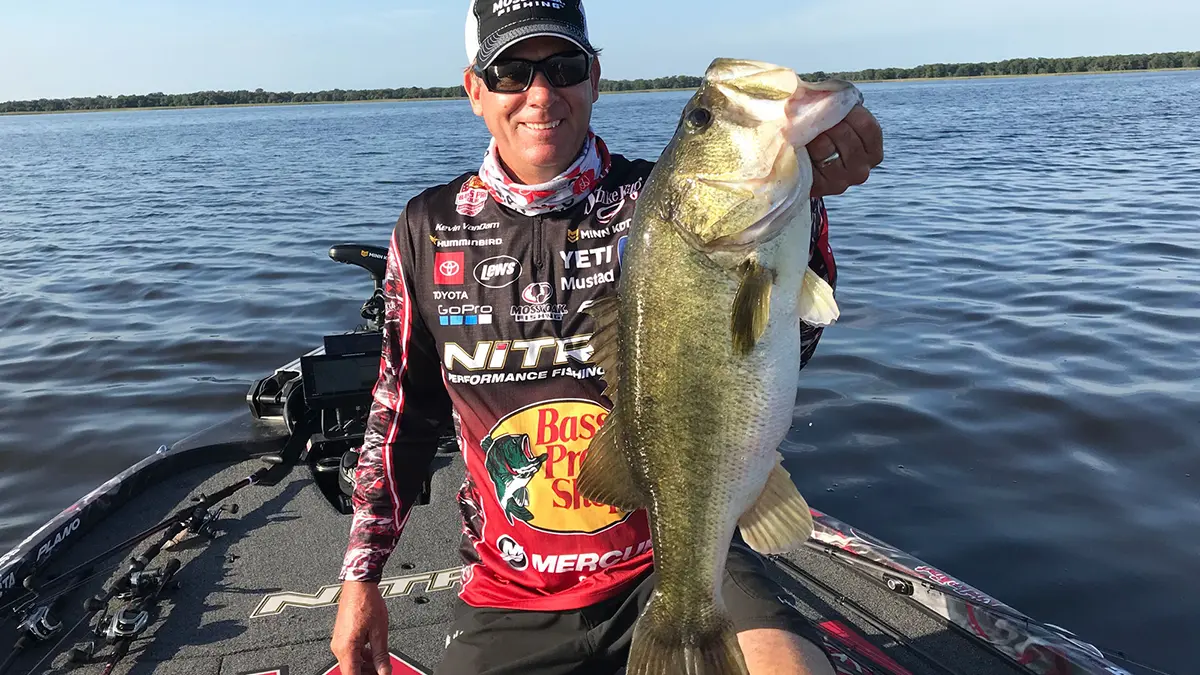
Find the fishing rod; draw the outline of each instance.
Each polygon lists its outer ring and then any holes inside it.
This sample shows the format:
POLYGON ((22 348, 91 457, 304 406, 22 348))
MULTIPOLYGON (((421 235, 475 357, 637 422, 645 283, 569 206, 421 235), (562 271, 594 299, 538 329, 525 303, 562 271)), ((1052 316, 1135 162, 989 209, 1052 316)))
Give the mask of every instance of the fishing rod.
MULTIPOLYGON (((62 622, 55 617, 66 595, 113 568, 109 567, 93 573, 94 565, 118 552, 134 547, 158 533, 162 536, 145 551, 130 558, 127 572, 117 579, 102 593, 88 599, 84 604, 85 614, 55 645, 31 671, 35 671, 48 659, 57 654, 64 643, 82 625, 89 622, 115 598, 128 594, 131 604, 156 605, 161 592, 181 566, 177 559, 170 560, 162 570, 155 572, 144 571, 160 553, 178 544, 190 534, 211 534, 212 525, 226 507, 217 505, 244 488, 275 479, 294 465, 297 453, 285 449, 284 453, 261 458, 269 465, 212 494, 193 497, 194 504, 180 510, 166 519, 58 576, 41 589, 37 587, 36 570, 22 582, 31 592, 0 609, 0 614, 12 609, 19 619, 19 636, 13 651, 0 665, 0 675, 4 675, 21 655, 35 644, 48 641, 62 631, 62 622), (63 586, 44 598, 43 593, 57 586, 63 586)), ((150 607, 143 606, 135 612, 124 611, 113 616, 107 630, 102 632, 104 620, 98 623, 96 630, 116 646, 117 661, 123 659, 129 642, 143 631, 148 623, 150 607)), ((72 661, 91 657, 92 653, 82 650, 72 649, 72 661)), ((237 513, 236 505, 229 512, 237 513)))
POLYGON ((945 675, 956 675, 960 672, 949 667, 911 641, 896 627, 810 573, 783 556, 771 555, 770 558, 781 567, 813 584, 832 597, 838 603, 850 609, 862 619, 881 632, 887 635, 945 675))
MULTIPOLYGON (((1020 625, 1027 629, 1036 627, 1048 631, 1097 656, 1114 661, 1120 661, 1158 675, 1173 675, 1168 672, 1126 656, 1122 650, 1112 650, 1090 643, 1085 643, 1075 634, 1063 628, 1050 624, 1039 622, 1013 609, 1003 606, 985 604, 953 587, 937 584, 910 571, 895 568, 846 551, 838 547, 818 540, 810 539, 805 544, 810 549, 852 567, 865 567, 915 583, 920 584, 942 594, 955 598, 975 608, 1004 618, 1020 625)), ((786 565, 790 569, 795 566, 784 558, 777 557, 776 561, 786 565)))
MULTIPOLYGON (((59 640, 29 672, 37 672, 40 667, 58 654, 60 649, 79 627, 89 622, 108 606, 109 602, 120 595, 128 593, 135 601, 138 597, 149 595, 151 589, 157 595, 168 580, 173 577, 181 565, 178 559, 171 559, 160 573, 144 572, 146 568, 159 554, 169 540, 185 530, 187 524, 180 522, 171 527, 159 540, 143 553, 132 560, 128 571, 110 584, 106 590, 88 599, 84 604, 85 614, 71 629, 65 632, 59 640)), ((96 632, 100 632, 105 622, 101 619, 96 628, 96 632)), ((113 618, 114 626, 123 613, 119 613, 113 618)), ((0 675, 4 675, 7 671, 8 665, 0 669, 0 675)), ((27 641, 23 648, 14 652, 24 651, 31 643, 27 641)), ((9 661, 15 661, 15 655, 9 661)), ((75 656, 74 649, 71 656, 75 656)))
MULTIPOLYGON (((284 463, 280 456, 268 456, 263 459, 273 466, 264 467, 251 475, 210 495, 201 495, 192 499, 195 504, 185 507, 169 517, 82 563, 58 575, 41 588, 37 587, 37 576, 40 571, 36 569, 24 578, 23 584, 30 592, 0 608, 0 614, 12 609, 19 612, 21 607, 42 597, 43 593, 62 583, 73 584, 68 588, 59 590, 48 598, 73 590, 95 576, 87 577, 92 568, 98 563, 116 554, 134 547, 158 533, 182 521, 187 525, 185 532, 193 535, 210 533, 212 524, 219 516, 221 509, 213 510, 214 506, 244 488, 262 482, 275 466, 284 463)), ((232 507, 229 512, 236 513, 236 507, 232 507)))

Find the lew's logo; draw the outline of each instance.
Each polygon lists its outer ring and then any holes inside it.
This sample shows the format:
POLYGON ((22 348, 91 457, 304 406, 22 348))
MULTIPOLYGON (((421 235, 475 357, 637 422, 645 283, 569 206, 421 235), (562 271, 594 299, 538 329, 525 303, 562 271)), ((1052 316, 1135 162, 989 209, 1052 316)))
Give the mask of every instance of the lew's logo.
POLYGON ((522 265, 517 259, 510 256, 497 256, 486 260, 477 265, 474 272, 476 280, 485 287, 496 289, 505 288, 515 283, 522 273, 522 265))
POLYGON ((565 399, 536 404, 513 413, 501 420, 480 444, 486 453, 485 465, 494 487, 497 501, 510 524, 520 520, 535 530, 555 534, 590 534, 600 532, 628 518, 629 514, 611 506, 590 502, 576 492, 576 479, 588 445, 608 416, 606 409, 591 401, 565 399))

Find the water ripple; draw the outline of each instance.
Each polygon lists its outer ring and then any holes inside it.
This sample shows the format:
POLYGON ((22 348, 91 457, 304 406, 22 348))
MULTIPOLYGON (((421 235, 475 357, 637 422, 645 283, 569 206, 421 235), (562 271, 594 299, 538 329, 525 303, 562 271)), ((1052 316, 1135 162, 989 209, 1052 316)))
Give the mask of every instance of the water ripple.
MULTIPOLYGON (((939 565, 1030 613, 1184 673, 1195 664, 1173 636, 1200 631, 1200 584, 1192 572, 1200 562, 1200 312, 1195 283, 1200 277, 1200 144, 1200 72, 864 85, 867 102, 887 131, 887 160, 867 185, 828 200, 844 318, 826 336, 797 393, 794 427, 784 446, 788 468, 813 503, 939 565)), ((462 101, 0 118, 0 550, 10 545, 67 503, 157 447, 240 410, 251 380, 355 322, 370 285, 364 274, 325 259, 329 244, 356 241, 384 244, 404 202, 425 187, 478 167, 487 132, 462 101)), ((652 160, 670 138, 687 93, 602 97, 594 125, 615 151, 652 160)))

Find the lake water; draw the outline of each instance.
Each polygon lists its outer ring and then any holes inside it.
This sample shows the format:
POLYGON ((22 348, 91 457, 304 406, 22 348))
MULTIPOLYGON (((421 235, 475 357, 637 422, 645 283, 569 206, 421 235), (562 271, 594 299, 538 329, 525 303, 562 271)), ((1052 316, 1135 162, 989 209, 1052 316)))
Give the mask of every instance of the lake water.
MULTIPOLYGON (((828 201, 844 319, 828 332, 802 380, 786 451, 789 469, 814 506, 874 533, 1045 621, 1177 672, 1195 672, 1196 645, 1179 637, 1200 633, 1200 114, 1200 72, 863 85, 868 104, 885 128, 887 159, 867 185, 828 201)), ((5 550, 70 502, 158 447, 240 411, 250 382, 353 323, 370 286, 363 272, 327 260, 329 244, 353 241, 384 245, 403 203, 423 188, 478 166, 487 135, 464 101, 117 113, 0 118, 0 551, 5 550)), ((594 126, 616 152, 653 159, 667 143, 688 92, 602 97, 594 126)))

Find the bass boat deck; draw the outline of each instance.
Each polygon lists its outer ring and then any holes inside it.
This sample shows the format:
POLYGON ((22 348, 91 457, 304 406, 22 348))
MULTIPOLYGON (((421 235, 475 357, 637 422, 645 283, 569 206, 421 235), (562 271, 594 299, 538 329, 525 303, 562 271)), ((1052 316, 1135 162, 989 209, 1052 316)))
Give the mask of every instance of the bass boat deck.
MULTIPOLYGON (((337 671, 328 647, 340 587, 337 581, 350 523, 344 484, 361 431, 380 342, 369 326, 352 334, 327 338, 325 346, 258 382, 248 396, 251 412, 162 449, 88 494, 0 558, 0 675, 75 671, 81 674, 160 673, 167 675, 321 675, 337 671)), ((1152 672, 1118 667, 1099 650, 1062 629, 1042 624, 944 573, 825 514, 816 513, 817 531, 802 551, 772 558, 774 571, 789 593, 784 600, 819 628, 836 671, 845 674, 913 675, 1112 674, 1152 672)), ((396 673, 432 673, 446 644, 459 577, 460 514, 454 499, 465 469, 451 441, 437 458, 428 483, 428 503, 415 507, 382 583, 390 614, 390 641, 396 673)), ((354 246, 331 250, 334 259, 362 264, 381 281, 383 249, 354 246), (362 250, 365 261, 342 259, 362 250)), ((378 293, 363 309, 369 323, 378 320, 378 293)))

